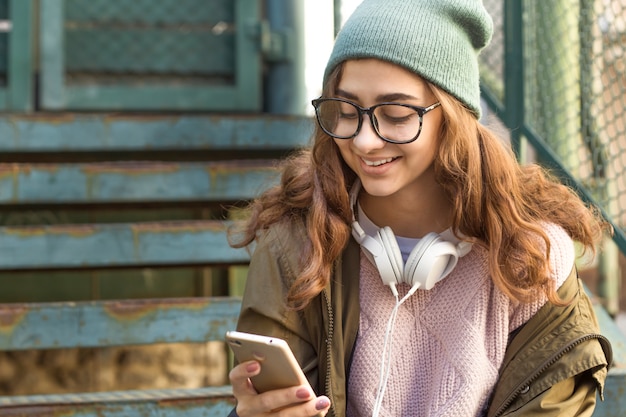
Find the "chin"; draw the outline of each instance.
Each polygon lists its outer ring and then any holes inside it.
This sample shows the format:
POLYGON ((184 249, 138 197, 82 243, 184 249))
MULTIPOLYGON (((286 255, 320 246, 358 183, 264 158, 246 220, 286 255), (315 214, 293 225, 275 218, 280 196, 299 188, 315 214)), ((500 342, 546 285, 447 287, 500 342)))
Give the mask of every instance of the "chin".
POLYGON ((386 197, 391 195, 398 191, 396 188, 384 183, 385 182, 362 181, 362 186, 364 191, 369 195, 373 197, 386 197))

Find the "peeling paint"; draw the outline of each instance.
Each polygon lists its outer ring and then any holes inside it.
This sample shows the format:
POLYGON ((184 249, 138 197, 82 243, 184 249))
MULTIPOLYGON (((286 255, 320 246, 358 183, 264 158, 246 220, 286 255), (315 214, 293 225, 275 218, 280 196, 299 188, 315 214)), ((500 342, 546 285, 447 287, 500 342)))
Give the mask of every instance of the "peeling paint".
POLYGON ((24 113, 16 115, 3 115, 3 120, 9 120, 15 123, 25 122, 42 123, 57 125, 68 123, 74 123, 78 119, 82 118, 82 116, 78 116, 74 113, 66 112, 50 113, 38 112, 30 114, 24 113))
POLYGON ((80 165, 80 170, 88 175, 113 173, 116 174, 125 174, 134 175, 139 174, 168 173, 177 172, 181 170, 181 164, 175 163, 161 163, 153 162, 131 161, 126 161, 122 162, 112 162, 104 163, 84 164, 80 165))
POLYGON ((47 234, 45 227, 40 227, 36 226, 30 227, 27 226, 23 227, 18 227, 20 228, 14 227, 9 226, 2 229, 3 234, 21 237, 25 237, 44 236, 47 234))
POLYGON ((211 304, 205 300, 197 299, 159 299, 157 300, 143 300, 131 303, 127 302, 108 302, 102 306, 104 311, 110 316, 119 320, 136 320, 161 310, 175 309, 186 310, 200 310, 211 304))
POLYGON ((243 162, 252 162, 250 161, 237 161, 239 164, 213 164, 207 165, 205 169, 209 176, 211 187, 216 188, 220 183, 222 178, 227 179, 235 175, 238 175, 243 178, 247 175, 256 175, 260 177, 264 177, 270 175, 279 173, 278 169, 274 165, 247 164, 243 162))
POLYGON ((138 234, 147 233, 199 233, 205 231, 212 231, 218 233, 222 232, 228 227, 222 221, 216 220, 209 220, 205 221, 173 221, 151 222, 137 223, 130 225, 133 232, 138 234))
POLYGON ((36 164, 19 164, 19 169, 22 170, 22 173, 26 172, 26 173, 30 174, 35 171, 43 171, 49 173, 57 173, 62 169, 62 165, 58 164, 45 164, 40 163, 36 164))
POLYGON ((67 235, 72 237, 81 238, 94 235, 97 231, 97 227, 90 225, 53 225, 49 226, 35 226, 13 227, 6 227, 2 229, 4 234, 28 238, 29 237, 51 235, 67 235))
POLYGON ((277 162, 270 160, 242 160, 238 161, 197 163, 174 163, 137 161, 79 164, 12 164, 0 165, 0 184, 4 186, 3 203, 39 203, 46 202, 69 203, 114 202, 131 202, 151 200, 164 201, 177 201, 190 198, 191 192, 197 200, 210 200, 235 198, 242 199, 255 197, 260 188, 266 188, 274 184, 278 177, 277 162), (67 186, 68 183, 74 184, 69 191, 67 186), (156 184, 164 184, 161 188, 156 184))
POLYGON ((9 178, 14 176, 21 171, 28 169, 29 165, 20 164, 16 163, 0 163, 0 178, 9 178))
POLYGON ((247 150, 253 149, 288 150, 300 147, 308 144, 313 128, 313 119, 308 116, 258 115, 161 115, 156 114, 136 115, 121 114, 101 115, 66 113, 54 113, 48 114, 39 112, 34 114, 5 115, 1 123, 5 132, 11 128, 12 134, 0 137, 0 151, 25 152, 47 150, 117 151, 122 150, 169 150, 173 148, 182 150, 231 149, 240 147, 247 150), (164 128, 168 131, 168 135, 136 135, 147 129, 161 132, 164 128), (63 135, 66 131, 84 135, 84 140, 78 140, 76 135, 63 135), (127 139, 133 137, 132 142, 127 139))
MULTIPOLYGON (((232 394, 232 390, 221 387, 208 387, 197 389, 174 389, 161 391, 149 390, 134 393, 130 391, 123 394, 116 392, 104 393, 64 394, 39 396, 30 404, 16 403, 2 409, 2 416, 21 417, 88 417, 121 416, 127 415, 147 417, 161 415, 165 412, 169 415, 182 415, 190 417, 205 417, 217 415, 225 415, 235 404, 235 400, 232 394), (159 409, 168 411, 159 412, 159 409)), ((0 401, 0 407, 7 405, 0 401)))
POLYGON ((22 322, 27 315, 30 310, 26 305, 20 304, 11 304, 9 305, 0 305, 0 333, 6 334, 10 334, 17 325, 22 322))

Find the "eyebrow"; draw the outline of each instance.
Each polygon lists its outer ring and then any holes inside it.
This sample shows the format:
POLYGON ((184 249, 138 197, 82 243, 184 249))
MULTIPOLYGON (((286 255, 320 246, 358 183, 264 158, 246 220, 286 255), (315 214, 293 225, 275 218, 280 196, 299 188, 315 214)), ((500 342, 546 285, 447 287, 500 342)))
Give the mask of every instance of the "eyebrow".
MULTIPOLYGON (((377 96, 376 99, 377 102, 389 102, 401 100, 417 100, 417 97, 410 95, 402 93, 390 93, 388 94, 382 94, 377 96)), ((336 89, 336 94, 344 98, 356 101, 359 100, 357 96, 351 93, 340 89, 336 89)))

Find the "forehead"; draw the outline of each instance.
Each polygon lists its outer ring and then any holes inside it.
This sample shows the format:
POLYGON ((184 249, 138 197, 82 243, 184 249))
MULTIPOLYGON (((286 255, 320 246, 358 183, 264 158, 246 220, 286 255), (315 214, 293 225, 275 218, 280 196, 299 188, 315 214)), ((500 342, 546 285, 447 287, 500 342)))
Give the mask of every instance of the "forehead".
POLYGON ((403 94, 417 98, 431 97, 430 89, 426 81, 416 74, 398 65, 376 59, 360 59, 356 60, 349 60, 343 63, 341 74, 337 87, 340 92, 345 92, 360 98, 365 98, 397 94, 403 94))

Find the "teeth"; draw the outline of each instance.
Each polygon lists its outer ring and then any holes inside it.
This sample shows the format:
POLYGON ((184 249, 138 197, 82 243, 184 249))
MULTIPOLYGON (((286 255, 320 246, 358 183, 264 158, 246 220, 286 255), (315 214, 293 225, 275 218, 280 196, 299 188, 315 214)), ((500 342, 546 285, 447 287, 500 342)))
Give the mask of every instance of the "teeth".
POLYGON ((365 164, 369 166, 379 166, 389 162, 393 161, 394 158, 389 158, 384 160, 372 161, 364 160, 365 164))

